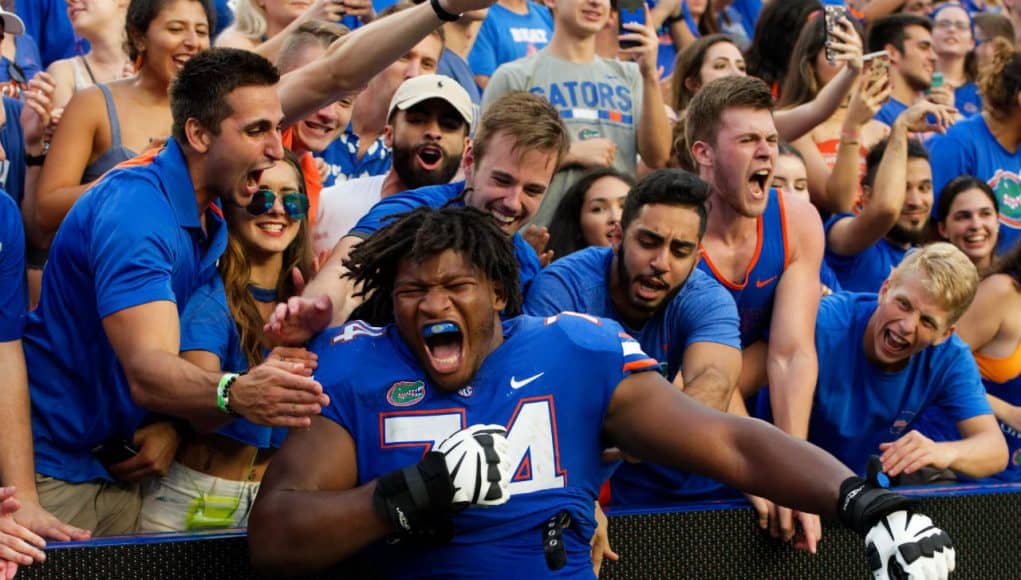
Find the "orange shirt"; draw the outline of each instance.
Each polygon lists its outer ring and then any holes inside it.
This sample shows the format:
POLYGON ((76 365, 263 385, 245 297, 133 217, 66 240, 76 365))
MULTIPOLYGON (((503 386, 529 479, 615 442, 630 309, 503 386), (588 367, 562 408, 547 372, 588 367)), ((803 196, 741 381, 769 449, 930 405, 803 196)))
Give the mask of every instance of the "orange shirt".
MULTIPOLYGON (((318 203, 323 186, 315 160, 313 156, 310 152, 306 152, 300 158, 300 162, 302 169, 306 191, 309 201, 308 222, 310 231, 314 229, 315 222, 318 210, 318 203)), ((295 132, 293 127, 288 127, 283 133, 282 138, 284 146, 293 151, 293 145, 295 137, 295 132)))

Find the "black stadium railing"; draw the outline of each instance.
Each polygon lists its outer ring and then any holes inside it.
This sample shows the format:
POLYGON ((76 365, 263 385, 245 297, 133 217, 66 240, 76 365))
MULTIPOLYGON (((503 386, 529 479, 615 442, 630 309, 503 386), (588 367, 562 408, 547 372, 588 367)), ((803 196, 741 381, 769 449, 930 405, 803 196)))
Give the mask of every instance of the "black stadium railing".
MULTIPOLYGON (((602 577, 614 579, 810 579, 869 578, 862 540, 855 533, 835 525, 826 525, 817 555, 809 555, 773 541, 755 527, 753 513, 746 503, 720 502, 684 506, 676 509, 615 510, 610 512, 611 539, 622 560, 604 565, 602 577)), ((51 544, 46 563, 21 569, 17 578, 91 578, 244 579, 258 577, 249 566, 247 544, 243 530, 197 534, 170 534, 98 539, 91 542, 51 544)), ((1021 484, 989 486, 962 486, 912 489, 905 492, 919 498, 920 508, 951 534, 957 548, 957 570, 953 579, 1021 579, 1021 484)), ((366 577, 367 571, 347 565, 322 577, 366 577)))

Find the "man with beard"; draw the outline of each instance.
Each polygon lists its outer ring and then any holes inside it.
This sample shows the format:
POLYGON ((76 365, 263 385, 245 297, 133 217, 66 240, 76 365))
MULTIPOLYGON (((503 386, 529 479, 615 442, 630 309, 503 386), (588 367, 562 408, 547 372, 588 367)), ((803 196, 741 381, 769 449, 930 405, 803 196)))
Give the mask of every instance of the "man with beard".
POLYGON ((738 311, 730 294, 709 275, 697 269, 699 244, 705 229, 705 201, 709 194, 708 184, 682 169, 658 170, 640 181, 628 194, 621 217, 622 239, 617 247, 590 247, 573 253, 546 267, 534 281, 523 306, 524 313, 543 317, 570 311, 617 320, 637 340, 645 352, 658 360, 665 376, 702 403, 725 411, 741 367, 738 311))
POLYGON ((336 184, 324 190, 313 238, 316 252, 330 251, 378 201, 394 194, 421 187, 449 183, 458 172, 464 150, 470 141, 468 135, 473 119, 473 107, 469 94, 453 79, 440 75, 423 75, 405 81, 395 93, 389 105, 388 120, 383 132, 384 142, 392 151, 392 166, 385 174, 359 178, 336 184))
MULTIPOLYGON (((573 253, 543 269, 530 288, 523 309, 527 315, 550 316, 566 311, 613 319, 638 341, 643 351, 657 360, 665 377, 698 401, 720 410, 726 410, 741 369, 741 349, 738 312, 732 297, 713 277, 696 268, 699 247, 706 224, 705 201, 710 191, 707 184, 687 171, 671 169, 656 171, 640 181, 628 194, 621 218, 622 238, 617 247, 590 247, 573 253)), ((716 498, 732 492, 716 481, 650 463, 620 466, 610 483, 612 505, 649 505, 688 500, 716 498)))
MULTIPOLYGON (((373 76, 354 100, 351 121, 334 142, 317 156, 328 165, 328 173, 324 181, 325 188, 353 178, 384 174, 389 170, 391 163, 391 150, 383 143, 383 130, 388 117, 386 108, 398 87, 407 79, 424 74, 432 74, 436 72, 439 59, 444 48, 443 32, 441 28, 422 38, 403 55, 373 76)), ((383 20, 412 8, 411 4, 397 2, 381 12, 376 21, 383 20)))
POLYGON ((866 174, 862 182, 863 208, 859 213, 840 213, 826 221, 826 246, 825 259, 835 273, 844 290, 856 292, 877 292, 893 268, 897 266, 910 248, 924 242, 933 203, 932 174, 927 151, 918 141, 908 138, 909 132, 926 126, 925 117, 929 114, 947 114, 946 108, 923 101, 906 110, 894 121, 889 139, 875 147, 868 155, 866 174))

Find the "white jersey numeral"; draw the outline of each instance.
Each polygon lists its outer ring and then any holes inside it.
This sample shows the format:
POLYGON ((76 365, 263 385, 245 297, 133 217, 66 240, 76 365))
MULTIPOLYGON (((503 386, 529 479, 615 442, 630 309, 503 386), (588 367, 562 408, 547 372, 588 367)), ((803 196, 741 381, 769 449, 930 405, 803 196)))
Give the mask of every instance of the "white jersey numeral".
MULTIPOLYGON (((525 493, 549 489, 566 487, 566 472, 560 468, 558 439, 555 427, 555 411, 551 395, 535 398, 523 399, 519 404, 508 426, 509 455, 515 468, 510 487, 512 494, 525 493)), ((466 427, 464 410, 445 409, 426 413, 416 412, 384 414, 381 423, 383 448, 420 446, 427 452, 454 433, 466 427)))

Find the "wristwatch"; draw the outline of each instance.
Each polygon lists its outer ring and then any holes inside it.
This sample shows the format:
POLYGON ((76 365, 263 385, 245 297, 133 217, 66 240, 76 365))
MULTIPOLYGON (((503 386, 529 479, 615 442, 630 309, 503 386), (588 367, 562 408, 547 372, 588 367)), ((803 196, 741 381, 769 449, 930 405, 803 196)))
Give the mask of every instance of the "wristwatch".
POLYGON ((38 155, 31 155, 26 152, 24 156, 25 165, 30 167, 35 166, 41 166, 43 165, 49 150, 50 144, 48 141, 44 143, 42 152, 38 155))
POLYGON ((439 0, 430 0, 430 4, 437 17, 441 20, 447 22, 454 22, 459 20, 462 14, 454 14, 447 11, 440 5, 439 0))

